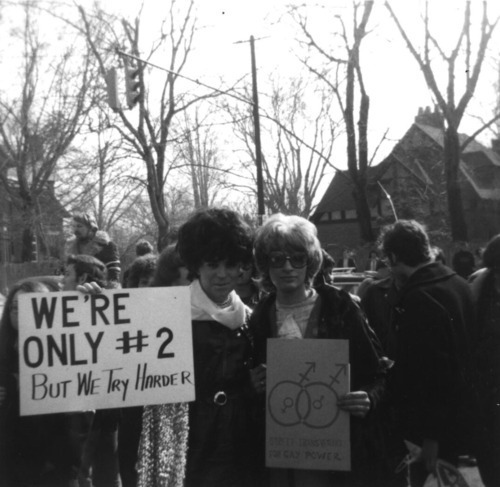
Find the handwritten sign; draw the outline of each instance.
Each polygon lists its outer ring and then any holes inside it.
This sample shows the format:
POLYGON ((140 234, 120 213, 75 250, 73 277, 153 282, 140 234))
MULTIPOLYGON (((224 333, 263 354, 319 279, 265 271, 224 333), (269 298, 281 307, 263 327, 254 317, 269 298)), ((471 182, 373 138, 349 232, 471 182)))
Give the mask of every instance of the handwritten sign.
POLYGON ((319 470, 350 470, 350 428, 349 414, 337 408, 338 399, 349 391, 349 359, 348 344, 347 340, 289 339, 269 339, 267 348, 266 417, 266 466, 273 467, 319 470))
POLYGON ((190 401, 194 401, 194 378, 189 287, 160 288, 107 290, 101 294, 91 295, 75 292, 37 293, 20 295, 19 357, 20 367, 20 415, 28 415, 190 401))

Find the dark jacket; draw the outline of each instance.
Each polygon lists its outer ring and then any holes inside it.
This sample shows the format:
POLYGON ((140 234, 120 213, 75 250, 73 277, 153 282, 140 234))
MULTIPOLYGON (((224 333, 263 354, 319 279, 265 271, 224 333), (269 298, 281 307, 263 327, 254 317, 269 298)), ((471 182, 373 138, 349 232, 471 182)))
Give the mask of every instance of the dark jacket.
POLYGON ((395 287, 393 277, 390 276, 380 280, 374 280, 367 285, 361 298, 361 305, 368 319, 370 325, 374 330, 382 345, 385 354, 387 351, 387 343, 389 334, 392 309, 397 298, 397 291, 395 287))
POLYGON ((110 241, 94 256, 106 265, 107 273, 107 277, 108 281, 120 281, 121 263, 120 264, 119 251, 117 246, 114 242, 110 241))
POLYGON ((196 400, 190 404, 188 449, 185 486, 244 486, 251 485, 255 467, 255 444, 252 439, 255 429, 254 421, 253 390, 250 385, 249 370, 252 351, 252 341, 246 327, 232 330, 215 321, 193 321, 193 347, 196 400))
POLYGON ((393 310, 388 340, 388 356, 396 362, 388 378, 389 396, 396 412, 397 425, 402 438, 421 445, 423 438, 433 439, 439 442, 440 456, 452 460, 464 446, 459 437, 465 425, 461 407, 467 394, 465 389, 469 370, 468 331, 473 326, 474 314, 472 295, 467 283, 449 268, 439 263, 431 263, 415 271, 400 290, 393 310))
MULTIPOLYGON (((318 319, 317 338, 322 339, 345 339, 349 341, 349 356, 351 368, 351 391, 362 390, 368 392, 373 410, 381 400, 385 385, 385 375, 378 351, 380 347, 378 340, 359 307, 345 291, 324 284, 316 289, 319 296, 312 313, 317 312, 318 319)), ((267 338, 276 336, 276 294, 271 294, 262 300, 254 310, 250 322, 250 326, 255 338, 255 365, 266 362, 266 352, 267 338)), ((370 469, 369 463, 373 458, 373 445, 374 439, 370 437, 370 430, 366 419, 362 420, 351 417, 351 440, 352 462, 353 472, 362 468, 370 469)))

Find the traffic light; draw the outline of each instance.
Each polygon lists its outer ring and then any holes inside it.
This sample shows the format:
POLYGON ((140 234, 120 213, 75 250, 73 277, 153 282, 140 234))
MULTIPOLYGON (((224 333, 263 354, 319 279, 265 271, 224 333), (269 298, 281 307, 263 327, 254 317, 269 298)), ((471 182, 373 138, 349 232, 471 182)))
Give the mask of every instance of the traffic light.
POLYGON ((128 108, 131 109, 136 105, 139 100, 141 95, 140 88, 140 82, 138 78, 140 70, 139 69, 126 64, 125 67, 126 96, 128 108))
POLYGON ((112 68, 107 71, 105 76, 108 98, 108 103, 111 109, 116 111, 121 109, 121 105, 119 97, 118 88, 118 74, 116 68, 112 68))

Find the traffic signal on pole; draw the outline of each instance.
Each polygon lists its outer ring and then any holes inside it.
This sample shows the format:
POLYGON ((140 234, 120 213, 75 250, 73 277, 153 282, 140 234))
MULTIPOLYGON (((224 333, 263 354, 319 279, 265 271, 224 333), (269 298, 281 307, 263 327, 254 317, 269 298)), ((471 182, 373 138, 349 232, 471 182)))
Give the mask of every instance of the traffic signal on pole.
POLYGON ((105 76, 108 98, 108 103, 111 109, 116 111, 121 109, 121 105, 119 97, 118 88, 118 74, 116 68, 112 68, 107 71, 105 76))
POLYGON ((139 72, 139 68, 132 67, 128 65, 125 65, 126 96, 128 108, 131 109, 136 105, 140 98, 141 94, 140 89, 139 72))

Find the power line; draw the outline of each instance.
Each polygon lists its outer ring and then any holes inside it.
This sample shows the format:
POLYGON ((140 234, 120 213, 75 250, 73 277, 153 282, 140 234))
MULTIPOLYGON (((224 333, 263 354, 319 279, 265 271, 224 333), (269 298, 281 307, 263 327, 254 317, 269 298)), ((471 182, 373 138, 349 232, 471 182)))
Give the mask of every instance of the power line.
POLYGON ((229 96, 239 101, 253 106, 253 101, 243 98, 228 91, 224 91, 204 83, 196 79, 191 78, 180 73, 156 64, 149 61, 144 60, 137 56, 130 54, 124 52, 116 48, 116 52, 120 55, 132 59, 136 61, 164 71, 175 75, 206 88, 221 94, 229 96))

